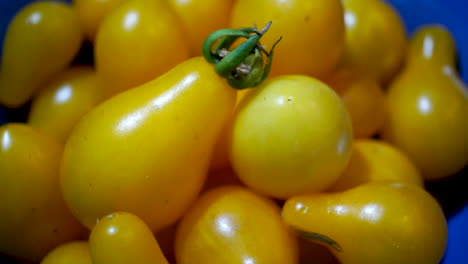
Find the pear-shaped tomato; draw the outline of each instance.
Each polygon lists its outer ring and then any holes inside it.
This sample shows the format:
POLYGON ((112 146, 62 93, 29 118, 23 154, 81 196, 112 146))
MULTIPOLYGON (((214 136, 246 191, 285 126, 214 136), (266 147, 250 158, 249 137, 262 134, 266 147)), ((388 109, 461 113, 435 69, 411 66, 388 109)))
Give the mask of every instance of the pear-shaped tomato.
POLYGON ((64 202, 60 191, 59 178, 59 168, 63 147, 60 143, 53 138, 25 124, 11 123, 0 127, 0 211, 2 215, 0 219, 0 252, 30 260, 39 261, 50 251, 59 245, 69 241, 79 239, 85 230, 73 216, 64 202))
POLYGON ((3 48, 0 76, 0 103, 12 107, 20 106, 30 99, 39 88, 53 76, 63 70, 72 60, 79 50, 83 38, 78 19, 72 8, 62 3, 49 1, 39 1, 30 4, 18 12, 8 27, 3 48))
POLYGON ((201 188, 207 173, 212 150, 222 128, 232 112, 236 94, 226 81, 217 75, 212 66, 200 56, 186 61, 159 78, 116 96, 104 102, 90 112, 77 124, 66 145, 62 166, 61 180, 64 197, 72 211, 82 223, 91 229, 100 217, 115 211, 127 211, 136 215, 144 220, 154 232, 175 222, 184 212, 197 195, 201 188))
POLYGON ((92 230, 89 240, 89 247, 93 264, 107 264, 111 263, 116 264, 141 263, 150 264, 168 264, 153 234, 147 225, 139 218, 134 215, 124 212, 115 212, 100 219, 96 225, 92 230))
POLYGON ((410 51, 407 66, 391 85, 388 91, 387 99, 388 113, 387 120, 384 126, 383 137, 407 154, 420 170, 424 178, 433 180, 450 176, 460 170, 468 164, 468 124, 467 120, 468 112, 468 89, 460 80, 456 72, 454 62, 455 47, 449 32, 440 26, 430 26, 419 29, 411 41, 410 51))
POLYGON ((371 263, 392 264, 397 263, 406 264, 418 264, 439 263, 445 251, 447 239, 447 224, 443 213, 438 203, 431 195, 421 188, 412 184, 375 182, 362 185, 347 191, 335 193, 317 193, 294 197, 287 201, 283 208, 283 220, 304 237, 326 245, 342 264, 371 263))

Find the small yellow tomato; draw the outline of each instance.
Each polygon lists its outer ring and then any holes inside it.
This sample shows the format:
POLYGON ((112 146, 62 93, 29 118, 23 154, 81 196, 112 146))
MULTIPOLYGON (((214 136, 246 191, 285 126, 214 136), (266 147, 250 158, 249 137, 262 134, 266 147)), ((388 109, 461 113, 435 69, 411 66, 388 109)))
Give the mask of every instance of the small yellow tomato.
POLYGON ((61 181, 64 197, 73 213, 87 228, 92 228, 100 217, 115 211, 127 211, 143 219, 149 226, 155 232, 176 222, 194 200, 201 189, 207 173, 213 147, 226 121, 230 118, 235 101, 236 92, 225 81, 217 75, 212 66, 201 57, 196 57, 183 62, 159 78, 109 99, 86 114, 75 127, 67 142, 62 162, 61 181))
POLYGON ((261 193, 278 198, 287 198, 293 195, 323 190, 331 186, 347 166, 350 156, 353 136, 350 118, 345 106, 337 94, 325 84, 313 78, 309 77, 296 75, 292 76, 285 75, 276 77, 271 79, 248 94, 239 107, 233 124, 230 151, 230 161, 239 178, 248 186, 261 193))
POLYGON ((65 69, 79 51, 83 37, 77 16, 70 7, 62 3, 40 1, 30 4, 18 12, 8 27, 4 42, 0 75, 0 103, 12 107, 17 107, 23 104, 32 97, 35 92, 46 82, 56 74, 65 69))
POLYGON ((93 41, 102 22, 105 17, 115 8, 125 0, 73 0, 74 6, 79 18, 81 25, 82 29, 86 35, 89 40, 93 41))
POLYGON ((88 242, 84 241, 73 241, 75 242, 70 242, 59 246, 47 254, 47 256, 42 260, 40 264, 92 264, 91 258, 89 250, 88 242))
POLYGON ((281 220, 280 210, 274 202, 258 195, 245 188, 236 186, 226 186, 211 190, 203 195, 192 207, 182 219, 177 230, 175 248, 177 264, 195 264, 218 263, 230 264, 239 263, 277 264, 291 264, 298 263, 298 255, 297 242, 294 236, 281 220))
POLYGON ((169 3, 176 13, 184 26, 190 46, 191 54, 196 56, 201 55, 203 41, 212 32, 216 30, 228 27, 233 0, 168 0, 169 3))
POLYGON ((368 263, 391 264, 397 263, 406 264, 418 264, 439 263, 445 251, 447 240, 447 224, 443 213, 438 203, 431 195, 421 188, 412 184, 375 182, 362 185, 348 191, 328 194, 324 193, 317 193, 294 197, 287 201, 283 208, 282 215, 285 222, 298 232, 301 236, 326 245, 342 264, 368 263))
POLYGON ((383 131, 383 138, 393 144, 407 154, 420 170, 424 178, 430 180, 445 178, 457 172, 468 164, 468 123, 466 119, 468 115, 468 89, 459 78, 453 65, 455 50, 449 31, 439 26, 428 26, 418 30, 412 41, 407 65, 405 69, 390 86, 387 96, 387 104, 388 114, 383 131))
POLYGON ((384 123, 386 111, 385 104, 385 96, 383 90, 377 81, 371 78, 351 72, 342 74, 338 72, 326 81, 334 90, 336 90, 344 102, 350 114, 353 127, 353 134, 355 138, 365 138, 370 137, 379 131, 382 127, 384 123))
POLYGON ((168 264, 156 240, 148 226, 139 218, 134 215, 124 212, 115 212, 100 219, 92 231, 89 238, 89 247, 93 264, 127 264, 131 263, 160 264, 168 264))
POLYGON ((89 67, 76 67, 70 69, 59 75, 43 89, 38 94, 33 101, 29 115, 28 124, 56 138, 61 142, 65 142, 74 126, 80 119, 85 114, 101 101, 102 98, 101 91, 97 85, 96 75, 93 69, 89 67))
POLYGON ((390 181, 412 183, 424 188, 422 177, 416 167, 404 153, 391 145, 379 140, 366 139, 358 140, 353 143, 353 149, 350 162, 344 173, 340 176, 338 180, 331 189, 334 191, 340 191, 352 188, 364 183, 376 181, 390 181))
POLYGON ((271 71, 271 75, 292 74, 307 74, 316 77, 321 77, 332 71, 339 61, 344 49, 344 41, 345 35, 343 17, 343 10, 340 0, 237 0, 233 7, 231 21, 231 28, 239 28, 256 23, 260 27, 272 20, 272 25, 268 34, 262 37, 262 43, 269 47, 282 35, 282 40, 275 50, 275 56, 271 71))
POLYGON ((123 91, 140 85, 147 82, 164 73, 189 57, 189 45, 186 41, 180 21, 164 1, 130 0, 123 3, 113 10, 103 21, 96 37, 95 46, 95 52, 96 68, 99 80, 108 97, 123 91))
POLYGON ((406 52, 406 39, 404 25, 398 13, 390 4, 385 1, 379 0, 342 0, 344 8, 344 19, 346 27, 346 44, 343 65, 356 70, 367 76, 379 81, 387 82, 395 75, 402 65, 406 52))
POLYGON ((60 191, 59 180, 59 167, 63 146, 51 137, 23 124, 11 123, 0 127, 0 210, 3 214, 0 218, 0 252, 34 261, 39 261, 51 250, 57 246, 69 241, 79 239, 85 230, 72 215, 64 202, 60 191))

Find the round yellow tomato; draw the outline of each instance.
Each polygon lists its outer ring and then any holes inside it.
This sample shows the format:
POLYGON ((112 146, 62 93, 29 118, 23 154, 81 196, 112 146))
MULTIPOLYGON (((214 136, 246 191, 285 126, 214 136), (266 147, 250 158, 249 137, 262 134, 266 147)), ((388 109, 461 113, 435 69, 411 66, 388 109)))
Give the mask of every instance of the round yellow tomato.
POLYGON ((228 27, 233 0, 169 0, 169 3, 177 14, 185 29, 190 46, 191 54, 197 56, 202 54, 202 45, 205 38, 212 32, 216 30, 228 27))
POLYGON ((18 107, 30 99, 37 90, 56 74, 65 69, 79 51, 83 37, 77 16, 70 7, 62 3, 49 1, 38 1, 28 5, 16 14, 9 26, 4 40, 0 76, 0 103, 12 107, 18 107))
POLYGON ((206 177, 213 147, 226 121, 230 118, 235 101, 236 91, 217 75, 212 66, 201 57, 196 57, 180 64, 155 80, 120 94, 104 102, 85 115, 75 127, 67 142, 62 161, 61 181, 64 197, 73 213, 87 228, 92 228, 100 217, 115 211, 127 211, 143 219, 155 232, 174 223, 182 215, 198 194, 206 177))
POLYGON ((345 106, 337 94, 325 84, 313 78, 309 77, 296 75, 290 76, 285 75, 273 78, 249 93, 238 108, 233 126, 230 147, 230 161, 239 178, 248 186, 261 193, 278 198, 287 198, 293 195, 323 190, 331 186, 347 166, 350 156, 353 136, 350 118, 345 106))
POLYGON ((383 138, 396 146, 407 154, 420 170, 424 178, 431 180, 447 177, 457 172, 468 164, 468 123, 466 119, 468 115, 468 89, 460 80, 453 65, 447 64, 454 61, 451 55, 455 54, 450 34, 444 29, 440 27, 426 27, 418 31, 411 42, 411 50, 406 68, 390 86, 387 96, 388 116, 384 127, 383 138))
POLYGON ((165 1, 130 0, 123 3, 113 10, 103 21, 96 37, 95 44, 95 52, 96 68, 100 84, 105 91, 107 96, 110 96, 145 83, 164 73, 189 57, 189 45, 184 36, 181 23, 165 1))
POLYGON ((97 84, 96 75, 93 69, 89 67, 76 67, 68 70, 61 74, 46 87, 40 91, 33 101, 29 115, 28 122, 31 126, 39 129, 48 134, 53 136, 62 142, 65 142, 74 126, 82 116, 100 102, 102 97, 101 92, 97 84))
POLYGON ((443 213, 437 201, 428 193, 421 188, 412 184, 374 182, 365 184, 344 192, 332 193, 317 193, 294 197, 287 201, 282 210, 283 220, 303 237, 326 245, 342 264, 371 263, 392 264, 396 263, 407 264, 416 264, 439 263, 445 251, 447 240, 447 224, 443 213))
POLYGON ((176 235, 175 249, 177 264, 192 264, 219 263, 232 264, 237 263, 280 264, 291 264, 298 263, 297 241, 294 236, 281 220, 280 210, 275 203, 254 193, 246 188, 235 186, 225 186, 208 191, 193 205, 180 222, 176 235))
POLYGON ((89 239, 89 247, 93 264, 107 264, 111 263, 116 264, 141 263, 150 264, 168 264, 152 232, 144 221, 134 215, 124 212, 115 212, 100 219, 92 230, 89 239))
POLYGON ((336 90, 344 102, 350 114, 353 126, 353 133, 356 138, 365 138, 370 137, 376 133, 382 128, 385 118, 386 111, 385 104, 385 96, 383 91, 378 82, 371 78, 351 72, 343 73, 338 72, 326 81, 332 88, 336 90))
POLYGON ((103 19, 115 8, 122 2, 127 0, 73 0, 74 6, 77 13, 83 30, 89 40, 94 40, 96 34, 101 24, 103 19))
POLYGON ((353 149, 350 162, 344 173, 339 178, 332 188, 335 191, 340 191, 352 188, 364 183, 376 181, 389 181, 413 183, 424 188, 422 177, 416 167, 403 152, 392 146, 380 140, 363 139, 353 142, 353 149))
POLYGON ((262 43, 269 48, 281 35, 283 38, 276 48, 271 73, 272 75, 289 74, 307 74, 317 77, 324 76, 334 69, 339 60, 344 48, 344 32, 343 11, 340 0, 237 0, 234 5, 231 18, 231 27, 239 28, 256 23, 261 28, 269 21, 273 22, 268 34, 262 37, 262 43))
POLYGON ((404 25, 396 10, 385 1, 379 0, 342 0, 344 8, 344 19, 346 27, 346 44, 343 64, 347 67, 354 69, 365 75, 377 80, 385 82, 390 80, 400 68, 406 53, 406 39, 404 25))
POLYGON ((91 258, 89 250, 88 242, 84 241, 73 241, 75 242, 70 242, 59 246, 47 254, 47 255, 41 262, 41 264, 92 264, 91 258))
POLYGON ((69 241, 79 239, 85 230, 72 215, 64 202, 60 191, 59 180, 59 167, 63 146, 51 137, 23 124, 11 123, 0 127, 0 210, 3 214, 0 218, 0 252, 34 261, 39 261, 50 251, 59 245, 69 241))

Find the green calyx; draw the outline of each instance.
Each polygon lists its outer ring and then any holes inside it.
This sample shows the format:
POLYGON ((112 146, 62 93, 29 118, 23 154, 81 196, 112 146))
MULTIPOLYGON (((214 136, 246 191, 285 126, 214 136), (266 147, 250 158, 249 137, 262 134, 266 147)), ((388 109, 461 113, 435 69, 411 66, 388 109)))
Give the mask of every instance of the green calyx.
POLYGON ((232 87, 238 89, 243 89, 255 86, 259 84, 266 79, 270 71, 272 62, 274 48, 281 38, 276 41, 269 52, 266 51, 259 41, 262 36, 266 33, 272 23, 270 21, 261 31, 257 30, 255 25, 253 28, 227 29, 222 29, 214 32, 205 39, 202 50, 204 56, 207 61, 215 65, 215 70, 221 77, 225 78, 232 87), (240 38, 245 38, 245 41, 231 50, 231 46, 240 38), (264 55, 266 58, 266 65, 265 62, 264 55))

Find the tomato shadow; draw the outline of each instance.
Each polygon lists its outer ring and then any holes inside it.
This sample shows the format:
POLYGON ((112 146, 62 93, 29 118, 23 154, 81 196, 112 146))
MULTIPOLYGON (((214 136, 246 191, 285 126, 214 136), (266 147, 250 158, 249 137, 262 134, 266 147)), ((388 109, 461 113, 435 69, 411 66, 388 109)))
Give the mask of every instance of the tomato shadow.
POLYGON ((468 167, 465 167, 462 171, 446 179, 440 181, 430 182, 426 182, 425 185, 426 189, 438 200, 448 220, 455 215, 464 208, 468 206, 468 193, 467 189, 468 183, 468 167))

